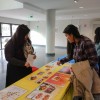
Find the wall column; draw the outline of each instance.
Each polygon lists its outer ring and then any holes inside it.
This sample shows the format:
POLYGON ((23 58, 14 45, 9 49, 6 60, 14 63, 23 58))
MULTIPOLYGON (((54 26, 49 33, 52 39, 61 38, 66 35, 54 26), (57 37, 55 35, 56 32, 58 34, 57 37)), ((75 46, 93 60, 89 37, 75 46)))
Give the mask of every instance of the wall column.
POLYGON ((55 10, 54 9, 51 9, 47 10, 47 17, 46 15, 47 19, 47 28, 46 41, 46 54, 49 55, 55 55, 55 10))

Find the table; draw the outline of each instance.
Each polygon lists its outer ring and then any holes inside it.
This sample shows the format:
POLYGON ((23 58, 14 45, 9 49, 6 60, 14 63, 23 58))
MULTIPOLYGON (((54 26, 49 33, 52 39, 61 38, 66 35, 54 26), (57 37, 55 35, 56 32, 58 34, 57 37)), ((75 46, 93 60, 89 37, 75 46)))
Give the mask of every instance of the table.
MULTIPOLYGON (((19 91, 20 91, 20 94, 22 94, 15 100, 63 100, 65 99, 66 100, 71 100, 71 98, 71 96, 69 95, 65 95, 66 92, 69 88, 70 84, 69 77, 70 79, 70 74, 65 74, 58 71, 62 69, 62 68, 67 66, 68 68, 70 65, 71 64, 67 63, 63 65, 59 66, 56 65, 56 61, 53 61, 49 63, 40 68, 36 71, 32 73, 18 81, 13 84, 7 88, 4 89, 0 91, 1 95, 0 93, 1 96, 3 92, 4 91, 8 92, 8 90, 12 90, 12 92, 10 92, 3 97, 7 98, 8 95, 8 100, 11 100, 11 99, 12 98, 14 98, 15 95, 15 97, 16 98, 19 94, 16 93, 19 91), (38 97, 42 94, 43 96, 43 98, 40 96, 42 99, 34 99, 35 98, 37 97, 32 96, 32 94, 39 94, 38 97), (49 99, 44 99, 44 97, 46 94, 46 98, 48 98, 47 96, 51 97, 49 99), (45 88, 45 93, 43 89, 44 87, 42 86, 46 86, 47 88, 46 90, 45 88), (57 76, 62 76, 62 78, 61 79, 57 76), (17 91, 17 92, 13 92, 17 90, 14 88, 18 88, 17 91), (10 99, 9 98, 9 95, 10 97, 11 95, 12 97, 10 99), (70 99, 67 99, 65 98, 70 98, 70 99), (40 90, 41 88, 41 92, 40 90), (40 91, 40 95, 39 93, 40 91), (32 97, 33 99, 31 99, 32 97), (48 95, 49 94, 51 95, 48 95)), ((2 99, 0 99, 0 100, 4 100, 2 99)), ((13 100, 14 100, 16 99, 12 99, 12 100, 13 100)))

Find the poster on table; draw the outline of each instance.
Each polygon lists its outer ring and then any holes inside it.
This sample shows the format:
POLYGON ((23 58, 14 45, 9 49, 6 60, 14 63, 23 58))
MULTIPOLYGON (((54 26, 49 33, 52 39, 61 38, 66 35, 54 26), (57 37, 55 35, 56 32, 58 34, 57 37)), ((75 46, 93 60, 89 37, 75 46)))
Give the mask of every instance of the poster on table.
POLYGON ((52 84, 58 85, 59 86, 63 86, 69 81, 70 75, 68 74, 66 74, 58 72, 56 73, 47 80, 47 82, 51 83, 52 84))
POLYGON ((71 68, 67 66, 63 66, 63 68, 59 70, 59 72, 67 74, 71 74, 72 73, 71 68))
POLYGON ((53 99, 55 96, 55 94, 56 96, 60 89, 60 88, 55 85, 45 82, 43 83, 37 88, 28 95, 27 96, 28 99, 35 100, 53 100, 53 99))
POLYGON ((0 92, 0 100, 15 100, 16 99, 25 93, 26 93, 27 90, 24 89, 14 85, 13 85, 9 87, 8 87, 5 89, 1 91, 0 92))
POLYGON ((53 61, 44 66, 48 69, 46 69, 47 71, 51 69, 52 70, 54 70, 57 66, 58 68, 57 61, 53 61))

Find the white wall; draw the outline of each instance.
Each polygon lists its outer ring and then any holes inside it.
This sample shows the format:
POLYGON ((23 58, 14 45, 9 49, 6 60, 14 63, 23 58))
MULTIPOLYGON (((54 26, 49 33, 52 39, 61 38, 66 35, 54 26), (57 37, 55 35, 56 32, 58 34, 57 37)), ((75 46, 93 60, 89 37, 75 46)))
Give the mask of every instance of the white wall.
POLYGON ((29 22, 28 21, 20 20, 9 18, 0 17, 0 22, 7 23, 20 24, 25 24, 29 26, 29 22))
POLYGON ((46 45, 46 21, 40 21, 42 22, 38 21, 34 22, 36 21, 32 22, 30 22, 30 28, 31 30, 30 35, 32 42, 32 44, 39 45, 46 45))
MULTIPOLYGON (((63 33, 64 28, 69 24, 73 24, 79 27, 80 34, 84 35, 88 37, 93 40, 94 40, 94 36, 93 25, 93 20, 91 19, 86 19, 76 20, 78 19, 74 20, 75 19, 71 20, 64 20, 56 21, 55 32, 55 46, 67 47, 66 46, 66 39, 63 33)), ((44 21, 38 21, 36 22, 30 22, 31 34, 32 43, 38 45, 46 45, 46 38, 45 40, 46 36, 46 22, 44 21), (34 32, 35 31, 37 32, 34 32)))
MULTIPOLYGON (((79 27, 80 33, 92 39, 93 41, 94 39, 94 24, 99 24, 97 23, 93 23, 96 21, 94 20, 92 19, 83 19, 79 20, 75 19, 77 20, 71 19, 73 20, 62 20, 58 21, 57 19, 55 26, 56 24, 55 29, 55 46, 67 47, 66 46, 66 39, 63 33, 64 28, 69 24, 73 24, 79 27)), ((6 18, 0 17, 0 22, 6 23, 21 24, 25 24, 29 26, 31 30, 30 34, 31 32, 30 36, 33 44, 38 45, 46 45, 46 26, 47 28, 46 23, 46 21, 36 21, 30 22, 22 20, 13 19, 9 18, 6 18)), ((96 22, 99 22, 100 22, 100 21, 97 21, 96 22)))
POLYGON ((59 20, 61 21, 56 21, 56 25, 55 34, 55 46, 67 47, 66 46, 67 43, 66 38, 64 34, 63 31, 68 24, 72 24, 77 25, 79 24, 79 20, 59 20))
POLYGON ((80 32, 83 36, 84 35, 88 37, 93 41, 94 41, 94 37, 93 26, 93 20, 89 20, 87 19, 83 20, 84 19, 81 20, 80 21, 80 32))

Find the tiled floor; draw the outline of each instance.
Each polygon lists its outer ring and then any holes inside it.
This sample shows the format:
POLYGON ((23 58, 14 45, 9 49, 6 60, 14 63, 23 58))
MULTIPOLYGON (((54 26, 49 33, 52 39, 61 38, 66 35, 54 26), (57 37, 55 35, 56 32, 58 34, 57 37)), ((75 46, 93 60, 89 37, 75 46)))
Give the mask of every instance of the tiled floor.
MULTIPOLYGON (((34 62, 34 66, 37 66, 39 68, 48 63, 56 59, 61 56, 65 55, 66 53, 66 49, 64 48, 55 48, 55 56, 47 56, 45 52, 45 47, 39 46, 34 46, 35 51, 37 56, 37 58, 34 62)), ((4 51, 2 50, 0 50, 0 90, 4 88, 5 86, 6 75, 7 61, 5 59, 4 55, 4 51)))

